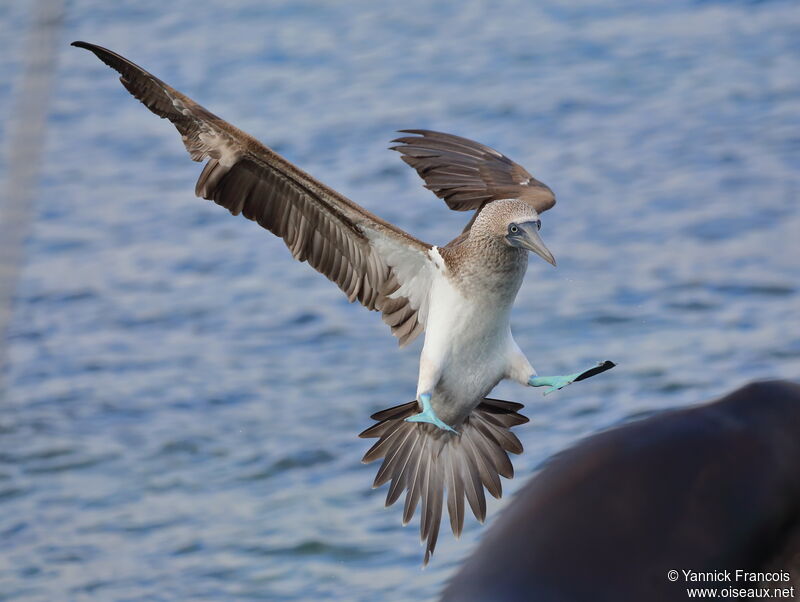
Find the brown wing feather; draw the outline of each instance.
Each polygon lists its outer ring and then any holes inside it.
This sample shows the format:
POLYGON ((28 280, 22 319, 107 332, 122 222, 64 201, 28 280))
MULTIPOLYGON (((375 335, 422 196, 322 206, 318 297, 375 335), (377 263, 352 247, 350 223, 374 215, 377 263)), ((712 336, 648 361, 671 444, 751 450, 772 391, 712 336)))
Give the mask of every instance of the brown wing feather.
POLYGON ((528 203, 540 213, 555 206, 555 198, 550 188, 537 180, 524 168, 496 150, 472 140, 449 134, 427 130, 399 130, 414 136, 401 137, 392 141, 399 144, 390 148, 401 153, 404 161, 415 169, 425 182, 425 186, 445 201, 450 208, 459 211, 481 209, 484 204, 496 200, 514 198, 528 203))
POLYGON ((376 233, 420 254, 419 261, 427 261, 427 251, 432 247, 377 217, 307 174, 273 151, 212 113, 132 62, 107 49, 82 41, 72 45, 89 50, 121 75, 120 80, 127 90, 154 113, 172 122, 181 134, 185 146, 194 161, 209 159, 196 184, 196 194, 228 209, 234 215, 242 214, 282 238, 296 259, 305 261, 338 285, 351 301, 357 300, 370 310, 382 311, 385 319, 402 346, 414 339, 423 329, 418 310, 407 297, 388 297, 400 287, 398 273, 374 247, 366 232, 376 233))

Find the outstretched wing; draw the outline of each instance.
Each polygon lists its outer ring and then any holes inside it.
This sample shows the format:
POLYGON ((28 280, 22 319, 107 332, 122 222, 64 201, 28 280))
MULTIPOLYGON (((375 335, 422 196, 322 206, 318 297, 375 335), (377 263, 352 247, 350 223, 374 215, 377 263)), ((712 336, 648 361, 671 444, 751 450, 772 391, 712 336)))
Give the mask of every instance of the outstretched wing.
POLYGON ((195 193, 226 208, 234 215, 242 214, 282 238, 296 259, 306 262, 338 285, 352 301, 357 300, 370 310, 379 310, 402 346, 411 341, 424 329, 428 300, 429 280, 434 269, 429 254, 431 247, 372 214, 304 172, 276 153, 125 58, 104 48, 83 42, 71 44, 88 50, 121 74, 120 80, 127 90, 155 114, 172 122, 181 134, 185 146, 194 161, 208 160, 197 182, 195 193))
POLYGON ((504 155, 489 147, 474 141, 454 135, 427 130, 399 130, 403 133, 414 134, 392 140, 399 145, 390 148, 401 153, 404 161, 415 169, 425 182, 425 186, 445 201, 452 210, 462 211, 480 209, 487 203, 496 200, 513 198, 521 200, 529 204, 540 213, 555 206, 555 197, 549 187, 535 179, 527 170, 504 155))

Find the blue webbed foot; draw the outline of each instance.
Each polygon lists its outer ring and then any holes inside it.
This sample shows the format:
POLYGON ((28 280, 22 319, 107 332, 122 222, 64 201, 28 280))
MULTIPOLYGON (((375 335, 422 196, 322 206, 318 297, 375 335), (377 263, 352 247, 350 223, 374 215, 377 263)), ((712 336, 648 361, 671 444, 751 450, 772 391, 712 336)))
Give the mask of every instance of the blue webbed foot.
POLYGON ((547 376, 535 376, 530 378, 528 384, 535 387, 544 386, 551 387, 544 392, 544 396, 555 391, 563 388, 571 383, 586 379, 606 371, 614 367, 614 363, 610 361, 604 361, 587 370, 567 375, 547 376))
POLYGON ((441 429, 447 431, 457 434, 460 433, 451 427, 438 418, 431 405, 431 395, 427 393, 420 395, 419 400, 423 406, 423 411, 404 420, 408 422, 426 422, 432 424, 441 429))

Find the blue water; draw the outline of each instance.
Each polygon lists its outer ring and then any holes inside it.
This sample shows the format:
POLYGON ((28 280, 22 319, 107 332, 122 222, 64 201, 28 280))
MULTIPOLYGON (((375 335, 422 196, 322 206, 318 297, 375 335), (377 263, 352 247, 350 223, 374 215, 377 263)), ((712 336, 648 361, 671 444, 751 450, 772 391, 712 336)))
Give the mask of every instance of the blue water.
MULTIPOLYGON (((428 127, 476 138, 507 153, 555 190, 560 203, 544 217, 542 235, 559 261, 558 270, 534 258, 512 317, 516 338, 541 374, 570 372, 607 357, 620 367, 543 399, 539 391, 502 383, 494 395, 524 403, 531 423, 517 430, 527 452, 514 459, 518 479, 505 483, 506 499, 546 457, 588 433, 644 413, 713 397, 755 378, 800 376, 800 15, 796 2, 633 1, 531 2, 271 2, 236 0, 209 7, 189 0, 118 3, 78 0, 68 2, 40 190, 8 340, 7 395, 0 408, 0 600, 430 600, 485 530, 472 519, 459 542, 444 530, 431 566, 422 572, 417 521, 402 529, 399 508, 383 509, 384 490, 369 489, 377 466, 359 464, 369 442, 355 438, 373 411, 414 398, 419 342, 400 352, 377 315, 350 304, 328 280, 292 261, 282 243, 258 227, 192 195, 199 166, 189 161, 174 130, 131 99, 104 64, 67 43, 79 38, 114 48, 268 144, 330 185, 428 242, 443 243, 460 230, 467 216, 448 211, 386 145, 399 128, 428 127)), ((0 9, 0 109, 5 120, 15 92, 29 3, 17 0, 0 9)), ((503 501, 489 504, 489 523, 503 507, 503 501)))

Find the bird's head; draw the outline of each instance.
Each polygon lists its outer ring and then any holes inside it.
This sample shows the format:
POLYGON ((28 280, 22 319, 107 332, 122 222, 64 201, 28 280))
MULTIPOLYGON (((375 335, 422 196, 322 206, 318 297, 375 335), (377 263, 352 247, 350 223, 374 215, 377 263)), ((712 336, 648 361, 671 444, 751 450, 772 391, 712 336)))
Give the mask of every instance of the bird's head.
POLYGON ((513 199, 490 202, 479 214, 475 224, 481 228, 489 231, 494 237, 499 239, 508 246, 532 251, 554 266, 556 265, 555 259, 544 243, 539 233, 541 226, 541 220, 538 212, 528 204, 522 201, 513 199))

